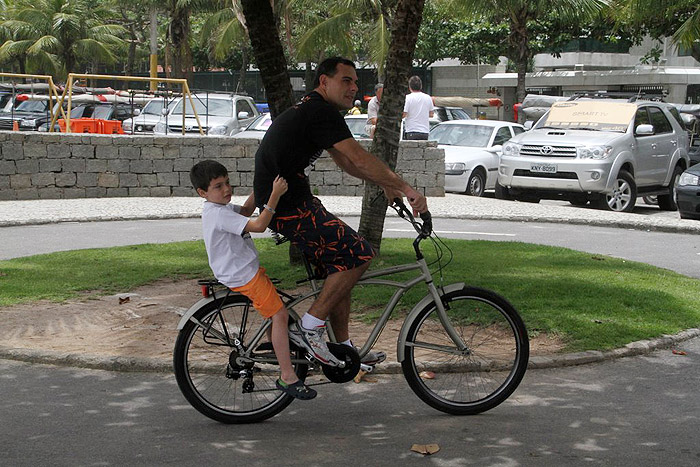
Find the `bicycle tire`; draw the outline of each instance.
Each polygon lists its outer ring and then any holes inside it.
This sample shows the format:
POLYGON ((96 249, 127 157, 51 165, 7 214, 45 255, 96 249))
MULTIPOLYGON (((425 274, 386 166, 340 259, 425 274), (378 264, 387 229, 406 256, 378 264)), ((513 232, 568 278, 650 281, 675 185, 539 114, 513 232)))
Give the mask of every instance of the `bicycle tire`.
MULTIPOLYGON (((193 318, 202 325, 190 319, 179 333, 175 344, 173 362, 177 383, 184 396, 195 409, 208 417, 220 422, 230 424, 258 422, 273 417, 289 405, 295 399, 278 390, 274 385, 279 373, 278 365, 250 363, 251 382, 255 385, 251 392, 250 384, 239 372, 246 369, 234 363, 236 348, 205 329, 211 324, 214 330, 239 339, 245 348, 250 344, 250 339, 265 321, 246 297, 239 295, 230 295, 208 303, 194 313, 193 318)), ((295 363, 295 373, 303 381, 308 373, 308 365, 295 363)), ((302 351, 292 351, 292 358, 303 359, 302 351)))
POLYGON ((519 385, 526 371, 529 357, 529 341, 524 323, 514 307, 504 298, 489 290, 473 287, 467 287, 442 296, 451 323, 466 345, 468 350, 459 352, 439 320, 434 301, 416 314, 409 326, 404 348, 404 359, 401 363, 404 375, 410 387, 419 398, 432 407, 446 413, 456 415, 473 415, 492 409, 507 399, 519 385))

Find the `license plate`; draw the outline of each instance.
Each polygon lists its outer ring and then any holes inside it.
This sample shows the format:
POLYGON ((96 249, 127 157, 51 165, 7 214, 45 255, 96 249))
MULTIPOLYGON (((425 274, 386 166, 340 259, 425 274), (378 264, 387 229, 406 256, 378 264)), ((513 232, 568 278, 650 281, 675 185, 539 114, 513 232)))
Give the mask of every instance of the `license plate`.
POLYGON ((530 170, 531 172, 542 173, 556 173, 557 171, 557 166, 552 164, 531 164, 530 170))

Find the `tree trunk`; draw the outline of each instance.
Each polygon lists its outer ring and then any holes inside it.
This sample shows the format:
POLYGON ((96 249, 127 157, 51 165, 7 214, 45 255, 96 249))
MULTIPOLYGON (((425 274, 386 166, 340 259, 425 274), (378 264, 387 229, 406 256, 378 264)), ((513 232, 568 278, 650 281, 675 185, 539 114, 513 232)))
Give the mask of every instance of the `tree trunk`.
POLYGON ((248 66, 248 51, 246 47, 243 47, 241 51, 242 56, 242 60, 238 81, 234 89, 236 94, 238 94, 245 91, 245 85, 248 66))
POLYGON ((168 30, 169 36, 169 41, 172 45, 172 73, 175 78, 187 78, 189 86, 193 86, 192 77, 193 79, 192 68, 192 58, 191 49, 189 43, 189 35, 190 31, 189 18, 190 13, 188 9, 175 8, 171 13, 171 19, 170 26, 168 30))
MULTIPOLYGON (((387 57, 385 71, 386 80, 379 110, 376 132, 370 151, 380 159, 387 163, 393 171, 396 167, 399 145, 401 116, 408 88, 408 80, 412 67, 413 56, 422 18, 424 0, 399 0, 392 20, 391 40, 387 57)), ((373 246, 378 253, 380 251, 383 227, 386 213, 386 205, 381 198, 371 205, 371 202, 382 189, 374 185, 366 182, 359 231, 373 246)))
POLYGON ((242 0, 241 3, 254 55, 260 72, 271 114, 272 119, 293 105, 293 95, 291 83, 288 72, 286 60, 271 6, 269 1, 253 0, 242 0))
MULTIPOLYGON (((272 119, 293 105, 293 93, 286 60, 280 39, 279 33, 270 2, 261 0, 240 0, 254 56, 259 69, 272 119)), ((290 243, 289 252, 290 263, 295 264, 301 263, 301 252, 290 243)))

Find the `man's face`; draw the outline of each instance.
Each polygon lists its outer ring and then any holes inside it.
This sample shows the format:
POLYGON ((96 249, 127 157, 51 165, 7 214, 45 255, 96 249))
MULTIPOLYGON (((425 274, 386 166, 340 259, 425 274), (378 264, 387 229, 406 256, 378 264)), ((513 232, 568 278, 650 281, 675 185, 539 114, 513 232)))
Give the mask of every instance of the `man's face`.
POLYGON ((320 83, 319 87, 324 95, 325 100, 341 110, 345 110, 352 107, 358 89, 357 82, 358 78, 354 67, 340 63, 336 66, 336 74, 332 77, 325 75, 321 75, 319 79, 320 83))
POLYGON ((218 177, 211 180, 207 191, 197 189, 198 194, 210 202, 225 205, 230 203, 232 194, 232 190, 228 176, 223 177, 218 177))
POLYGON ((383 91, 383 87, 377 89, 376 94, 377 100, 381 100, 381 98, 383 91))

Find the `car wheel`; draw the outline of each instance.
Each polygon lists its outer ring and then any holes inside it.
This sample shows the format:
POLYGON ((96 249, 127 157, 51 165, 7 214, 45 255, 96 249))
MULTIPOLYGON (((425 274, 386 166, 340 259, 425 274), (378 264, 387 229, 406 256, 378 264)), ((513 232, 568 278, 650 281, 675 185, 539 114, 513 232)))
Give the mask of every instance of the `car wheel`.
POLYGON ((483 196, 485 189, 485 176, 482 170, 478 169, 474 169, 470 177, 467 184, 467 188, 465 193, 469 195, 479 197, 483 196))
POLYGON ((658 203, 660 209, 666 211, 675 211, 678 209, 676 201, 675 192, 683 170, 681 167, 677 166, 674 169, 670 184, 668 188, 669 192, 668 194, 660 195, 657 197, 658 203))
POLYGON ((644 203, 648 205, 658 205, 658 197, 653 195, 651 196, 644 196, 643 199, 644 203))
POLYGON ((513 198, 510 194, 508 188, 501 185, 497 182, 496 181, 495 188, 495 196, 497 199, 508 200, 513 200, 513 198))
POLYGON ((627 171, 621 170, 616 179, 612 192, 601 195, 599 207, 607 210, 619 212, 631 212, 635 205, 637 194, 637 188, 633 176, 627 171))
POLYGON ((536 204, 540 202, 541 199, 535 195, 518 195, 520 196, 515 196, 515 200, 522 202, 532 203, 536 204))

